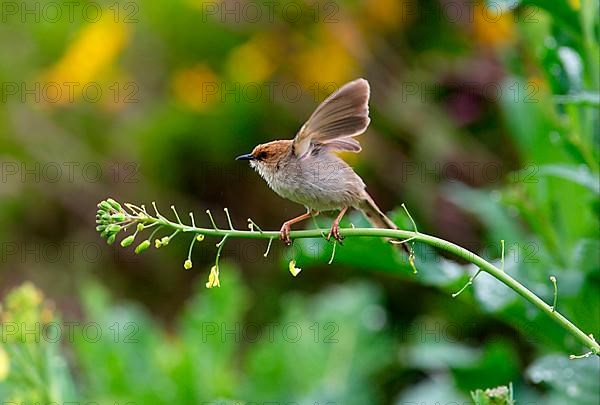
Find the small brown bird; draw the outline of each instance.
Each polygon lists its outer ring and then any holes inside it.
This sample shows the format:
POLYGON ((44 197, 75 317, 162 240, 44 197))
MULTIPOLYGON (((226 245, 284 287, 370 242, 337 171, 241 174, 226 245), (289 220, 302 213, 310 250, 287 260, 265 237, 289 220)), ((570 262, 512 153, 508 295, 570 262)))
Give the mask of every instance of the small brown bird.
POLYGON ((361 210, 373 226, 392 229, 397 229, 396 225, 381 211, 367 192, 363 180, 353 171, 351 167, 334 153, 340 151, 361 152, 361 146, 354 137, 363 133, 370 123, 368 103, 370 94, 369 83, 363 79, 358 79, 343 86, 321 103, 298 132, 293 140, 278 140, 256 146, 251 153, 239 156, 235 160, 249 160, 251 165, 265 180, 274 191, 281 196, 305 206, 308 212, 283 223, 280 232, 280 239, 287 244, 291 244, 290 231, 292 225, 324 211, 336 210, 340 211, 333 223, 327 239, 333 237, 341 243, 342 239, 339 230, 339 223, 346 211, 351 207, 361 210))

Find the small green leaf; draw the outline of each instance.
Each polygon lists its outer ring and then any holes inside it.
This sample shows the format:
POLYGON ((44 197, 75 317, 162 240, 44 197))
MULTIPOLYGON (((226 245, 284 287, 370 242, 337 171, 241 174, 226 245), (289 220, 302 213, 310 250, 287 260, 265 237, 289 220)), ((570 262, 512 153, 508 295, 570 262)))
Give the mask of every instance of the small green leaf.
POLYGON ((111 206, 118 211, 122 211, 122 208, 120 204, 113 199, 111 198, 109 198, 105 201, 111 206))
POLYGON ((114 224, 110 225, 105 229, 107 229, 109 233, 118 233, 123 228, 119 225, 114 224))
POLYGON ((139 254, 145 250, 150 246, 150 242, 149 240, 145 240, 139 244, 135 249, 135 253, 138 254, 139 254))
POLYGON ((551 176, 561 178, 578 184, 589 189, 596 194, 600 194, 600 178, 592 173, 587 166, 574 166, 555 164, 553 165, 548 165, 540 166, 537 174, 540 176, 551 176))
POLYGON ((104 201, 102 201, 97 205, 100 210, 98 210, 104 212, 108 212, 111 210, 111 206, 108 202, 104 201))
POLYGON ((111 219, 118 222, 126 220, 125 219, 125 217, 123 213, 116 213, 111 216, 111 219))
POLYGON ((131 235, 125 238, 121 241, 121 245, 122 247, 126 247, 130 246, 133 242, 135 238, 135 236, 133 235, 131 235))
POLYGON ((107 242, 110 246, 111 245, 113 244, 116 238, 116 234, 111 234, 109 237, 108 235, 107 242))

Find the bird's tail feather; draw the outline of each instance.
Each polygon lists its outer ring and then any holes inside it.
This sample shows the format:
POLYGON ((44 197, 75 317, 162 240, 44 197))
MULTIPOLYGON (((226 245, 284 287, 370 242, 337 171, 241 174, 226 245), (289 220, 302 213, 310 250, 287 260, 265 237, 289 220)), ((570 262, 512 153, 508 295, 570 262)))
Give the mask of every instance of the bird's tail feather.
MULTIPOLYGON (((399 229, 397 225, 393 223, 391 219, 385 215, 370 196, 370 195, 365 192, 365 197, 360 206, 358 206, 372 226, 378 228, 395 229, 399 229)), ((401 247, 406 253, 411 254, 410 250, 405 243, 396 245, 401 247)))

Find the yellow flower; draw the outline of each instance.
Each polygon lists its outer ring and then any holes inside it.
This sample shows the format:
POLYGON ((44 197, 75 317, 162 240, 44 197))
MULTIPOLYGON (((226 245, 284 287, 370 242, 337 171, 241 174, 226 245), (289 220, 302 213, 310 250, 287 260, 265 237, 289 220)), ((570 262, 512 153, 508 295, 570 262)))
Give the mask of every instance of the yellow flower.
POLYGON ((2 345, 1 347, 0 345, 0 381, 2 381, 6 379, 9 373, 10 369, 10 361, 6 352, 2 345))
POLYGON ((213 266, 211 269, 208 282, 206 284, 206 288, 220 287, 219 274, 219 270, 217 266, 213 266))
POLYGON ((275 69, 275 63, 279 59, 278 52, 280 42, 278 42, 274 36, 265 34, 257 34, 247 42, 232 50, 227 60, 226 67, 228 73, 232 80, 245 83, 254 82, 263 82, 272 74, 275 69))
POLYGON ((202 111, 214 103, 219 100, 222 83, 219 81, 218 77, 207 65, 201 64, 194 67, 182 69, 176 72, 172 81, 172 86, 175 100, 183 105, 196 111, 202 111))
POLYGON ((42 308, 40 316, 42 323, 47 324, 53 321, 54 317, 54 306, 50 303, 45 303, 45 304, 42 308))
POLYGON ((184 263, 184 268, 187 270, 191 268, 192 268, 192 264, 191 260, 187 259, 184 263))
POLYGON ((514 21, 514 17, 512 12, 506 9, 499 8, 498 6, 488 7, 484 4, 478 3, 474 9, 473 31, 475 39, 481 44, 496 47, 500 47, 511 44, 514 40, 515 36, 514 21))
POLYGON ((367 16, 367 24, 370 30, 374 30, 381 31, 397 29, 403 27, 408 22, 414 20, 418 4, 414 3, 410 0, 366 0, 364 8, 360 12, 367 16))
POLYGON ((30 309, 37 308, 42 302, 44 298, 42 292, 38 289, 30 282, 26 282, 11 292, 6 299, 6 305, 8 310, 17 311, 23 311, 24 308, 30 309))
POLYGON ((78 33, 74 41, 68 48, 63 56, 43 74, 43 78, 46 83, 56 83, 62 87, 57 104, 65 104, 73 101, 71 97, 75 98, 84 94, 82 88, 95 80, 110 67, 127 42, 129 35, 124 24, 116 22, 107 12, 99 21, 88 24, 78 33), (64 84, 68 82, 76 84, 73 92, 64 84))
POLYGON ((350 53, 341 37, 351 38, 351 32, 345 28, 342 21, 335 24, 335 31, 326 27, 318 27, 315 40, 299 44, 300 50, 292 56, 291 61, 295 71, 305 89, 312 95, 316 95, 319 99, 356 76, 358 69, 356 60, 350 53), (320 61, 328 61, 321 64, 320 61))
POLYGON ((296 266, 296 262, 295 260, 291 260, 289 263, 289 270, 291 274, 295 277, 301 272, 301 268, 294 267, 296 266))

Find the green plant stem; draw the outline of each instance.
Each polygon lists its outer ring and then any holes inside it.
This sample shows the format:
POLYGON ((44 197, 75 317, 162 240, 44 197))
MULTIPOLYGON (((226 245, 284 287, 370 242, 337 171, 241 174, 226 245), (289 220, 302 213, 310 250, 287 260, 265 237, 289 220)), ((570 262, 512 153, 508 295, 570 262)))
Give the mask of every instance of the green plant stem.
MULTIPOLYGON (((579 342, 590 349, 593 354, 600 355, 600 346, 593 338, 589 336, 527 288, 502 270, 470 251, 455 244, 439 238, 418 232, 399 230, 372 228, 342 228, 339 233, 344 237, 373 237, 388 238, 400 240, 409 238, 449 252, 477 266, 513 290, 550 317, 573 336, 579 342)), ((157 223, 161 226, 168 227, 186 233, 202 234, 206 236, 236 238, 265 239, 274 239, 279 237, 279 231, 251 231, 201 228, 172 222, 164 217, 155 218, 151 217, 140 218, 129 215, 129 219, 136 220, 145 224, 157 223)), ((322 238, 321 230, 308 230, 292 231, 290 235, 291 239, 310 238, 322 238)))
MULTIPOLYGON (((406 207, 402 206, 413 223, 415 232, 392 229, 366 228, 350 228, 340 229, 340 236, 345 237, 364 236, 391 239, 403 243, 410 241, 422 242, 453 254, 475 265, 512 289, 548 315, 584 345, 592 350, 582 356, 586 357, 592 354, 600 355, 600 347, 591 334, 588 336, 563 316, 520 283, 497 267, 464 248, 442 239, 420 233, 406 207)), ((209 210, 206 211, 214 228, 199 228, 194 225, 192 216, 192 225, 184 225, 176 214, 177 222, 172 222, 159 213, 155 203, 152 204, 156 213, 156 218, 149 214, 144 207, 138 207, 132 204, 124 204, 133 214, 124 210, 120 204, 111 198, 99 203, 96 218, 97 229, 108 242, 113 241, 121 227, 114 224, 117 219, 107 215, 108 212, 118 216, 119 223, 141 224, 147 227, 158 225, 157 229, 164 227, 173 229, 170 239, 179 233, 193 233, 195 238, 199 235, 221 237, 221 242, 217 245, 218 249, 215 266, 218 267, 221 250, 227 238, 269 239, 269 247, 273 239, 279 238, 279 232, 258 230, 241 231, 233 228, 229 212, 225 210, 228 223, 231 229, 219 229, 216 224, 209 210), (114 226, 119 229, 113 231, 114 226)), ((294 239, 303 238, 319 238, 323 237, 321 229, 291 232, 290 237, 294 239)), ((414 262, 414 256, 411 252, 408 259, 415 272, 414 262)), ((141 247, 148 247, 141 244, 136 249, 136 254, 141 247)), ((256 224, 249 220, 253 229, 256 224)), ((571 358, 577 358, 581 356, 571 355, 571 358)))

